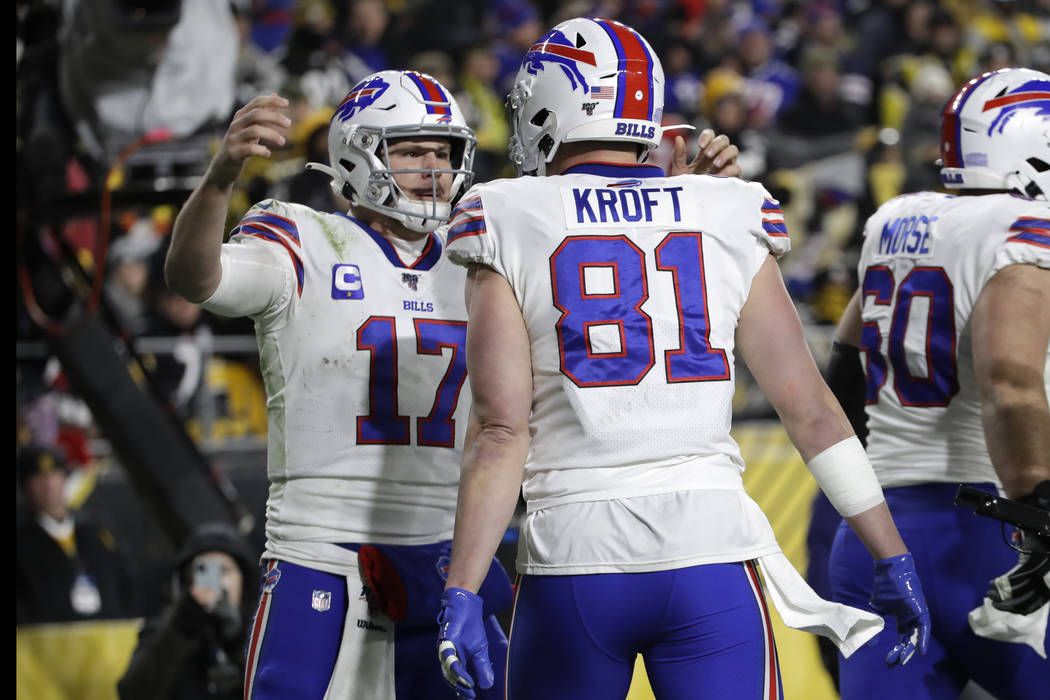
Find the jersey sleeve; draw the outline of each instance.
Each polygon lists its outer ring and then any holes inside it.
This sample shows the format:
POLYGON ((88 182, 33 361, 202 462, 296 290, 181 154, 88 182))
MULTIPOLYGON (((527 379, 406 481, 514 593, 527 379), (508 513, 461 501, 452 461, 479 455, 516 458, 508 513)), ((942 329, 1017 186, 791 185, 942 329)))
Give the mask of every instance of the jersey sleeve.
POLYGON ((222 316, 247 316, 256 317, 279 313, 290 305, 293 297, 301 295, 303 282, 303 269, 301 243, 294 217, 273 200, 266 200, 251 208, 231 233, 229 241, 223 245, 220 259, 222 274, 219 285, 215 291, 202 305, 205 309, 222 316))
POLYGON ((506 274, 500 261, 495 237, 489 230, 489 221, 486 215, 480 190, 476 187, 469 190, 453 211, 447 234, 446 255, 453 263, 463 266, 474 264, 481 264, 491 267, 502 275, 506 274))
POLYGON ((1005 239, 996 249, 991 275, 1012 264, 1033 264, 1044 269, 1050 269, 1050 211, 1044 211, 1031 215, 1024 215, 1015 219, 1008 229, 1005 239))
POLYGON ((778 258, 790 251, 790 240, 780 203, 759 183, 748 183, 759 199, 759 208, 757 212, 753 212, 748 215, 749 227, 752 234, 768 248, 769 252, 778 258))

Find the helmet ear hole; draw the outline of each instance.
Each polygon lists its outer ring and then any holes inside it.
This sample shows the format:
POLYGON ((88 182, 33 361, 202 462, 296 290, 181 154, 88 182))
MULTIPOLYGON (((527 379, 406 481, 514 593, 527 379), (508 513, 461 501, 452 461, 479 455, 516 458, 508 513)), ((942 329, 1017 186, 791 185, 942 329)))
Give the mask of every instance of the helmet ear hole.
MULTIPOLYGON (((342 197, 352 202, 354 198, 354 190, 348 179, 343 184, 341 191, 342 197)), ((343 167, 348 175, 355 169, 356 164, 345 158, 339 159, 339 164, 343 167)))
POLYGON ((549 155, 551 150, 554 145, 554 140, 549 134, 545 134, 540 140, 538 144, 539 150, 545 155, 549 155))
POLYGON ((534 115, 530 121, 531 124, 538 127, 542 127, 546 121, 549 114, 549 109, 541 109, 534 115))
POLYGON ((1038 172, 1044 172, 1050 169, 1050 164, 1038 158, 1033 157, 1027 159, 1028 164, 1031 165, 1034 170, 1038 172))

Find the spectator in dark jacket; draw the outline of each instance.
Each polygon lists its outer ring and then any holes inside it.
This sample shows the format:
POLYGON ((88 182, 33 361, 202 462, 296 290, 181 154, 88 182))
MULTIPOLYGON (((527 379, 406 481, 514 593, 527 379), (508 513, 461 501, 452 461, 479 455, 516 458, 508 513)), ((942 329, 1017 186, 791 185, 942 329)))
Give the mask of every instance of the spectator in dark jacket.
POLYGON ((120 700, 191 700, 239 698, 243 695, 245 647, 256 572, 244 541, 233 527, 224 523, 208 523, 198 527, 191 535, 176 559, 173 576, 173 599, 171 604, 157 616, 146 621, 140 633, 139 641, 124 676, 118 683, 120 700))
POLYGON ((65 491, 68 473, 64 457, 55 450, 45 446, 29 445, 19 449, 16 459, 20 502, 16 528, 16 622, 18 626, 48 622, 67 622, 91 619, 116 619, 137 617, 140 613, 133 576, 128 561, 118 547, 115 538, 98 516, 82 509, 75 512, 69 507, 65 491))

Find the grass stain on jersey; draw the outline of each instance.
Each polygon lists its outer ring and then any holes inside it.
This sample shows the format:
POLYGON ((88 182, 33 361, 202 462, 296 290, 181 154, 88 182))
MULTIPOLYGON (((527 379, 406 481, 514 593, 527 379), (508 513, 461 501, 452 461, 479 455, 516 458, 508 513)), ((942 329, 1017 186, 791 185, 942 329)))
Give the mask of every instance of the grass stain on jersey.
POLYGON ((340 260, 345 259, 345 250, 347 237, 343 234, 334 226, 326 215, 315 212, 310 212, 310 216, 316 221, 325 238, 336 253, 340 260))

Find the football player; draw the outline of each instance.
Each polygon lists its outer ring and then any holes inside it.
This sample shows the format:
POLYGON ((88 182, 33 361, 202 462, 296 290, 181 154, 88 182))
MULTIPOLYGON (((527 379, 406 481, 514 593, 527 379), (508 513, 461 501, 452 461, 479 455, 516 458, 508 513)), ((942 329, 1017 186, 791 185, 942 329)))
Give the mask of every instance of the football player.
POLYGON ((509 698, 624 698, 640 652, 656 697, 780 698, 781 686, 766 594, 770 595, 788 625, 831 636, 848 655, 883 628, 882 617, 818 598, 785 558, 763 513, 743 489, 741 452, 730 436, 735 350, 740 351, 820 485, 875 557, 873 607, 898 623, 891 663, 904 663, 926 644, 929 617, 912 559, 896 531, 867 458, 811 358, 799 320, 776 265, 790 245, 779 205, 760 184, 700 175, 667 176, 644 158, 660 142, 664 79, 659 60, 646 39, 618 21, 578 18, 557 25, 526 53, 508 100, 512 113, 511 156, 524 176, 473 187, 457 205, 449 228, 447 256, 468 268, 467 361, 473 396, 458 502, 451 567, 440 613, 439 657, 449 682, 465 694, 495 681, 483 630, 484 574, 522 491, 528 508, 520 532, 517 587, 507 673, 509 698))
MULTIPOLYGON (((245 698, 452 698, 432 658, 437 629, 434 617, 448 560, 469 393, 466 383, 464 272, 443 257, 444 242, 435 230, 449 218, 450 200, 471 184, 475 139, 452 95, 432 77, 412 71, 382 71, 357 84, 336 109, 329 130, 330 165, 310 165, 332 176, 334 190, 351 202, 349 214, 319 212, 300 205, 267 199, 250 208, 224 244, 223 231, 233 185, 248 157, 266 157, 286 140, 290 123, 282 111, 288 102, 277 95, 258 97, 237 112, 206 176, 178 215, 166 264, 168 283, 183 296, 222 316, 250 316, 255 322, 261 369, 267 393, 269 494, 267 506, 264 584, 249 643, 245 698)), ((507 644, 493 613, 510 603, 510 581, 498 563, 490 558, 493 604, 484 611, 487 640, 498 656, 507 644)), ((489 696, 503 698, 498 686, 489 696)))
MULTIPOLYGON (((956 698, 970 679, 999 698, 1046 698, 1050 673, 1044 650, 1048 589, 1047 542, 1027 531, 1019 534, 1020 559, 1004 542, 1001 524, 952 505, 960 482, 1050 511, 1050 413, 1046 399, 1050 386, 1050 139, 1050 75, 1014 67, 981 75, 964 84, 945 106, 942 116, 941 183, 958 194, 927 192, 902 195, 886 203, 866 222, 859 271, 860 286, 838 327, 829 380, 842 387, 842 401, 866 408, 868 453, 904 540, 914 554, 928 595, 933 631, 927 655, 902 671, 887 672, 881 658, 894 639, 884 633, 875 644, 839 662, 843 698, 956 698), (974 630, 986 627, 982 620, 1014 628, 1018 644, 976 636, 967 621, 972 609, 974 630)), ((872 560, 854 534, 840 526, 832 549, 830 570, 835 600, 856 605, 871 595, 870 581, 861 573, 872 560)))
MULTIPOLYGON (((250 316, 255 322, 268 406, 268 471, 271 485, 267 508, 264 584, 249 646, 246 698, 453 698, 431 658, 437 630, 435 617, 447 567, 470 390, 465 381, 465 270, 443 259, 444 237, 452 200, 470 185, 475 139, 452 95, 432 77, 414 71, 382 71, 356 84, 337 108, 329 129, 330 165, 308 164, 332 177, 333 189, 352 204, 349 214, 332 214, 270 199, 256 204, 223 244, 223 230, 233 185, 249 157, 266 157, 288 137, 287 100, 275 95, 256 98, 237 113, 207 174, 178 215, 166 264, 168 283, 183 296, 222 316, 250 316)), ((737 149, 707 129, 699 135, 697 156, 687 163, 684 140, 675 143, 674 167, 681 171, 738 174, 737 149)), ((487 578, 486 636, 495 656, 505 653, 506 641, 493 613, 510 604, 511 587, 504 571, 493 558, 487 578)), ((479 696, 503 698, 501 683, 479 696)))

